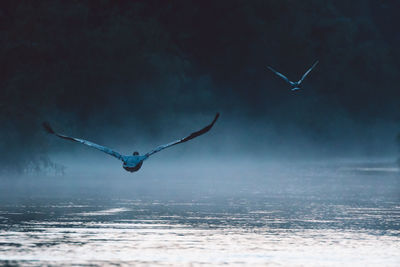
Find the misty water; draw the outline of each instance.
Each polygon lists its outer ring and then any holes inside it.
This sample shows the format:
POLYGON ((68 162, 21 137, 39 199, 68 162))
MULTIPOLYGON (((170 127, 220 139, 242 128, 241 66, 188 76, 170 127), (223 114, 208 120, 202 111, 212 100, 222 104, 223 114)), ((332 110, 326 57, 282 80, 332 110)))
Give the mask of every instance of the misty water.
POLYGON ((0 191, 0 264, 14 266, 72 266, 123 266, 172 265, 187 266, 228 264, 232 265, 339 266, 400 266, 400 172, 394 164, 370 162, 307 163, 294 165, 266 164, 259 162, 233 166, 210 164, 202 170, 193 171, 197 165, 154 170, 151 166, 136 174, 117 174, 82 174, 58 176, 11 178, 3 179, 0 191))

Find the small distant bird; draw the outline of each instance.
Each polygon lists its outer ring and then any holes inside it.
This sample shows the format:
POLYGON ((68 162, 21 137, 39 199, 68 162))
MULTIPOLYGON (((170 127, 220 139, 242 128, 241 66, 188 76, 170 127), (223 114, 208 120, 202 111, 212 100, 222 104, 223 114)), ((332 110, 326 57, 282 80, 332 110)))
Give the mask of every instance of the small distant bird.
POLYGON ((277 75, 283 79, 292 86, 292 91, 300 90, 301 88, 301 84, 306 77, 319 62, 318 59, 311 67, 311 68, 306 71, 303 75, 301 79, 299 81, 295 82, 290 81, 286 76, 280 73, 272 68, 268 66, 266 67, 269 69, 277 75))
POLYGON ((133 172, 137 171, 142 167, 143 161, 147 159, 152 155, 164 149, 181 143, 186 142, 203 134, 209 131, 213 126, 219 117, 219 113, 217 113, 213 121, 208 125, 202 129, 198 131, 192 133, 188 136, 184 138, 174 141, 164 145, 159 146, 153 150, 149 152, 144 155, 139 155, 139 152, 135 151, 132 155, 123 155, 109 148, 94 143, 86 140, 71 137, 61 134, 55 132, 47 122, 45 122, 42 124, 46 132, 57 136, 64 139, 77 142, 94 148, 104 152, 122 161, 123 163, 123 167, 126 171, 133 172))

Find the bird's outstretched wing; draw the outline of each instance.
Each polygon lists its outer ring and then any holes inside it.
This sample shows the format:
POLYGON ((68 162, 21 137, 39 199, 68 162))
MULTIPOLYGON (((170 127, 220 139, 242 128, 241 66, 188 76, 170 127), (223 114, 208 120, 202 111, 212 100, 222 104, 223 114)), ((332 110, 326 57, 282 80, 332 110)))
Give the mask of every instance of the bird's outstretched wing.
POLYGON ((292 84, 292 82, 284 75, 279 72, 268 66, 267 67, 267 68, 283 79, 290 84, 292 84))
POLYGON ((312 68, 310 68, 306 71, 302 77, 298 82, 299 84, 303 82, 303 81, 306 77, 319 62, 318 60, 310 67, 312 68))
POLYGON ((185 142, 195 138, 209 131, 213 126, 217 120, 219 116, 219 113, 217 113, 214 119, 210 124, 198 131, 192 133, 188 136, 183 138, 169 143, 164 145, 159 146, 153 150, 144 155, 146 160, 149 156, 150 156, 166 148, 185 142))
POLYGON ((111 149, 94 143, 86 140, 75 138, 60 134, 54 131, 51 127, 49 123, 45 122, 42 125, 47 133, 53 134, 61 138, 68 140, 77 142, 94 148, 104 152, 120 160, 124 160, 123 159, 122 155, 115 151, 111 149))

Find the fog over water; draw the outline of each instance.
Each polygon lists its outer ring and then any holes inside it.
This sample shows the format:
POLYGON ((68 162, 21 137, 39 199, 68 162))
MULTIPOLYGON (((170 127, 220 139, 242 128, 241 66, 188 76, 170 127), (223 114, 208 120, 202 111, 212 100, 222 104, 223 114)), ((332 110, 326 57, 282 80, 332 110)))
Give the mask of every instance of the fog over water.
POLYGON ((400 36, 398 32, 400 3, 394 0, 246 1, 112 1, 86 1, 1 1, 0 13, 0 266, 130 266, 134 265, 197 266, 201 265, 344 266, 400 266, 400 113, 398 79, 400 75, 400 36), (138 151, 143 154, 158 146, 186 136, 210 123, 218 111, 221 115, 213 128, 204 135, 151 156, 137 173, 126 172, 118 160, 94 149, 44 133, 42 123, 46 121, 58 132, 107 146, 125 155, 138 151), (301 90, 292 93, 287 83, 265 68, 271 66, 294 80, 318 59, 318 64, 305 80, 301 90))
POLYGON ((199 162, 188 159, 184 164, 157 162, 158 168, 147 168, 133 175, 122 172, 97 170, 97 175, 79 171, 76 175, 53 176, 30 179, 2 181, 0 204, 0 263, 13 265, 36 266, 45 264, 58 266, 75 264, 79 265, 120 266, 156 264, 161 265, 266 265, 280 265, 341 266, 349 264, 353 266, 397 266, 400 260, 399 250, 400 238, 400 189, 399 170, 395 165, 382 162, 293 163, 285 164, 258 162, 229 161, 230 169, 226 161, 219 164, 208 162, 206 168, 199 168, 199 162))

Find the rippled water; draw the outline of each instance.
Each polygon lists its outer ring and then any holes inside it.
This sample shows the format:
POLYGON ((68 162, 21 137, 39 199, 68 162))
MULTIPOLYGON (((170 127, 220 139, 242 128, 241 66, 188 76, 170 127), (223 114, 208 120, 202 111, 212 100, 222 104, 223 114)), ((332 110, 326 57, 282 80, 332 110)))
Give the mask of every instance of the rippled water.
POLYGON ((115 197, 121 194, 101 194, 89 197, 63 196, 20 196, 16 198, 2 198, 0 208, 0 264, 7 265, 41 266, 46 265, 62 266, 81 265, 123 266, 156 264, 187 266, 228 264, 232 265, 313 266, 400 266, 400 202, 399 173, 393 168, 349 168, 326 169, 290 176, 285 172, 278 183, 272 183, 272 178, 264 178, 265 183, 252 179, 223 180, 209 187, 203 185, 213 183, 206 179, 201 186, 189 182, 183 187, 181 179, 168 181, 180 185, 188 194, 178 196, 135 192, 127 198, 115 197), (225 191, 223 185, 231 189, 225 191))

